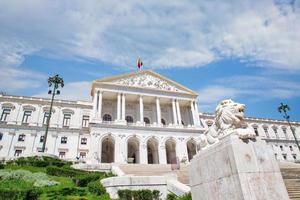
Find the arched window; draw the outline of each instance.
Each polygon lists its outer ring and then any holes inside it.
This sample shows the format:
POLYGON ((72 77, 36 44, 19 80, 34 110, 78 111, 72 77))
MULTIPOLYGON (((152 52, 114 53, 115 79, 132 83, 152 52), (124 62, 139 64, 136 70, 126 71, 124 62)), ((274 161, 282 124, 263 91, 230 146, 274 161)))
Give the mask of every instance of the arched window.
POLYGON ((150 119, 146 117, 144 117, 144 121, 146 124, 150 124, 150 119))
POLYGON ((126 118, 125 118, 128 124, 129 123, 133 123, 133 117, 131 116, 126 116, 126 118))
POLYGON ((166 123, 164 119, 161 119, 161 123, 164 125, 166 125, 166 123))
POLYGON ((112 121, 112 119, 111 115, 107 114, 104 114, 103 119, 103 121, 112 121))

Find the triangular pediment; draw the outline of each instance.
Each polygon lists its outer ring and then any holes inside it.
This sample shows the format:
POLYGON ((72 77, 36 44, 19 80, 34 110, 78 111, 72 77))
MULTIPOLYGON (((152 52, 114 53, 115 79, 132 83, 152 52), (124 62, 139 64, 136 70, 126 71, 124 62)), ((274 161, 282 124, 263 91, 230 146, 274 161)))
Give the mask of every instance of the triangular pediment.
POLYGON ((113 77, 97 80, 93 82, 96 83, 101 83, 117 85, 129 87, 160 90, 164 91, 173 92, 177 92, 189 94, 194 95, 198 95, 195 92, 165 77, 161 76, 161 75, 150 70, 144 70, 146 71, 141 71, 129 74, 121 75, 113 77))

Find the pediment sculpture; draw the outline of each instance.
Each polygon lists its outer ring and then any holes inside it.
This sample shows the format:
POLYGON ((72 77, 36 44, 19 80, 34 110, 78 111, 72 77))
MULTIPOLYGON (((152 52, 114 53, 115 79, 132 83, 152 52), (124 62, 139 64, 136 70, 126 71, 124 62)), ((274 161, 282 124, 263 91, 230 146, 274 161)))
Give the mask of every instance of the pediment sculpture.
POLYGON ((184 92, 175 86, 170 84, 166 81, 146 73, 147 74, 143 74, 128 78, 120 79, 113 82, 114 83, 120 85, 138 87, 143 87, 147 88, 164 90, 169 91, 177 91, 184 92))

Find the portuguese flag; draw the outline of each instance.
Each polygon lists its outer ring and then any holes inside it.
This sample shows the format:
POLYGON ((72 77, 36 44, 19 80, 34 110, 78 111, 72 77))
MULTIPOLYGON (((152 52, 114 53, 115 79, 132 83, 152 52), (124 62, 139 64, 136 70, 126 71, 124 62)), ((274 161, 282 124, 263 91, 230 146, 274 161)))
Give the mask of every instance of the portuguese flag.
POLYGON ((137 63, 138 68, 139 68, 140 70, 143 65, 143 63, 140 58, 138 58, 137 63))

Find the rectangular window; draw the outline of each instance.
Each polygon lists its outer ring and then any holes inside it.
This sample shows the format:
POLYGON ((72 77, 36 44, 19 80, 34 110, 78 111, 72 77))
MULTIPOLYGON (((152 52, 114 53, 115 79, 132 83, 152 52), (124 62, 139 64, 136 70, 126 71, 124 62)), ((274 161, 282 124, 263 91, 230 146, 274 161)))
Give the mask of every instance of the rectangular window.
POLYGON ((79 154, 80 158, 86 158, 86 152, 80 152, 80 156, 79 154))
POLYGON ((40 136, 40 143, 43 143, 44 141, 44 136, 40 136))
POLYGON ((277 153, 275 153, 275 158, 277 161, 277 153))
POLYGON ((87 138, 81 138, 81 143, 82 145, 86 145, 87 143, 87 138))
POLYGON ((283 151, 283 146, 281 144, 280 147, 281 151, 283 151))
POLYGON ((85 115, 83 115, 82 123, 82 127, 88 127, 89 123, 89 116, 85 115))
POLYGON ((21 142, 25 141, 25 134, 20 134, 18 138, 18 141, 22 141, 21 142))
POLYGON ((264 130, 266 137, 270 138, 269 137, 268 128, 266 127, 264 127, 264 130))
POLYGON ((71 114, 64 114, 63 122, 63 126, 67 127, 70 126, 71 114))
POLYGON ((18 157, 22 154, 22 150, 16 149, 18 150, 15 150, 14 156, 18 157))
POLYGON ((292 154, 292 155, 295 161, 297 158, 296 154, 292 154))
POLYGON ((2 113, 1 116, 1 120, 0 121, 4 122, 8 120, 7 119, 11 111, 12 110, 8 108, 4 108, 2 113))
POLYGON ((1 141, 3 137, 3 133, 0 133, 0 141, 1 141))
POLYGON ((49 113, 47 112, 44 113, 43 121, 43 125, 46 125, 47 123, 47 121, 49 117, 49 113))
POLYGON ((286 159, 287 161, 287 155, 286 154, 282 154, 282 155, 285 161, 286 159))
POLYGON ((259 137, 258 128, 257 127, 254 127, 254 131, 257 137, 258 135, 259 137))
POLYGON ((23 123, 28 123, 32 113, 32 111, 24 111, 22 122, 23 123))
POLYGON ((291 152, 292 150, 293 152, 293 147, 291 146, 289 146, 291 152))
POLYGON ((62 137, 61 140, 61 144, 67 144, 67 137, 62 137))
POLYGON ((60 152, 59 153, 59 158, 65 158, 66 152, 62 151, 60 152))

